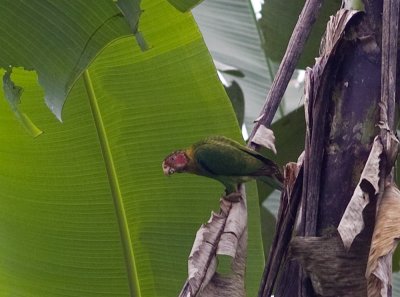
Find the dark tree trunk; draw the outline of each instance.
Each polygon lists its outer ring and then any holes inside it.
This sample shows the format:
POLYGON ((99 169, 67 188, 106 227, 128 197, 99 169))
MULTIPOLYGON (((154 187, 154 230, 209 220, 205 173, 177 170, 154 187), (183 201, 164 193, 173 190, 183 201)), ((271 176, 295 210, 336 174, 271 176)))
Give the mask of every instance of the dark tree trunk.
MULTIPOLYGON (((321 45, 321 54, 313 68, 307 71, 305 93, 306 136, 304 157, 297 170, 300 174, 291 181, 285 178, 285 190, 282 196, 276 232, 258 296, 269 297, 279 270, 279 277, 275 290, 275 296, 282 297, 337 297, 362 297, 368 294, 391 297, 391 259, 394 246, 390 245, 385 246, 385 242, 393 242, 399 235, 382 235, 382 229, 392 225, 391 230, 398 232, 399 225, 392 224, 392 217, 385 217, 387 210, 379 206, 387 204, 387 193, 391 192, 393 202, 397 199, 400 209, 400 193, 393 184, 392 168, 397 156, 399 143, 394 136, 396 92, 400 86, 396 82, 397 73, 399 0, 364 0, 365 12, 361 13, 342 9, 329 21, 324 41, 321 45), (294 228, 295 213, 297 213, 298 225, 294 228), (378 257, 382 266, 377 270, 378 257)), ((295 49, 288 48, 284 58, 290 56, 287 52, 295 49)), ((296 31, 291 39, 296 40, 296 31)))
POLYGON ((354 26, 356 36, 346 43, 338 52, 338 62, 339 66, 336 77, 332 77, 333 88, 329 98, 330 104, 326 120, 330 123, 326 133, 324 147, 325 151, 321 175, 321 187, 317 226, 317 235, 321 236, 327 227, 337 227, 356 186, 371 149, 373 140, 378 131, 376 125, 379 119, 380 85, 380 53, 372 36, 363 21, 354 26))
POLYGON ((296 235, 316 236, 322 239, 294 241, 298 254, 295 260, 289 256, 281 272, 275 293, 277 297, 296 296, 366 296, 366 286, 365 273, 375 217, 375 207, 373 202, 364 213, 367 226, 357 239, 349 254, 348 262, 341 262, 327 256, 327 250, 332 249, 337 254, 342 254, 341 248, 331 246, 337 243, 335 239, 330 241, 326 238, 337 237, 333 232, 338 226, 359 179, 371 149, 373 138, 379 133, 376 124, 379 119, 379 107, 381 88, 380 14, 376 9, 382 10, 382 1, 369 1, 366 5, 367 14, 358 16, 347 28, 344 38, 336 52, 329 75, 329 79, 324 81, 324 92, 315 100, 325 100, 325 102, 310 102, 311 110, 315 111, 316 105, 326 104, 326 114, 324 108, 309 115, 316 125, 325 124, 322 141, 306 143, 306 147, 305 174, 302 203, 302 221, 296 235), (343 292, 331 295, 316 295, 307 274, 303 269, 312 270, 325 264, 326 271, 314 271, 314 273, 323 273, 346 281, 337 281, 337 286, 343 285, 348 287, 343 292), (353 265, 353 276, 343 275, 348 272, 346 265, 353 265), (310 201, 310 195, 318 196, 310 201), (314 263, 317 258, 321 259, 320 263, 314 263), (350 284, 354 284, 354 291, 352 291, 350 284), (341 265, 343 269, 334 270, 341 265), (306 257, 301 250, 308 254, 306 257), (324 246, 328 241, 329 245, 324 246), (369 14, 373 8, 373 13, 369 14))

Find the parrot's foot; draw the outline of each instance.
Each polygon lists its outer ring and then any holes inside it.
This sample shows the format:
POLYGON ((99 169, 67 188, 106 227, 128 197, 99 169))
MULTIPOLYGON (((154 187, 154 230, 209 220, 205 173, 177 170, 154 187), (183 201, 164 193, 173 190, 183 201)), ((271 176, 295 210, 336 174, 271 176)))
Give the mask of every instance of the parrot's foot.
POLYGON ((229 194, 223 196, 222 198, 230 202, 239 202, 243 197, 241 193, 239 192, 233 192, 229 194))

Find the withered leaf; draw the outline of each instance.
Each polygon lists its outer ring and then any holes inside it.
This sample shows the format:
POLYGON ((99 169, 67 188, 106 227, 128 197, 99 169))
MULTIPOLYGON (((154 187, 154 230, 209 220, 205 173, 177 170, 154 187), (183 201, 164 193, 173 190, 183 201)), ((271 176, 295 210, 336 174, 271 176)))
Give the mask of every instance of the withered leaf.
POLYGON ((400 192, 398 188, 392 185, 385 188, 385 190, 379 204, 369 257, 367 267, 366 275, 368 282, 368 297, 387 297, 388 286, 391 284, 391 267, 392 255, 397 246, 400 235, 400 192))
POLYGON ((380 157, 383 151, 383 147, 379 137, 375 137, 371 151, 361 175, 360 180, 347 207, 338 227, 338 231, 345 247, 349 249, 354 239, 364 228, 363 211, 370 201, 371 198, 378 193, 379 187, 379 169, 380 157))
POLYGON ((331 16, 329 21, 327 25, 326 33, 323 44, 320 51, 320 57, 325 55, 329 56, 336 46, 338 42, 342 37, 345 31, 347 25, 354 15, 360 13, 360 11, 354 10, 341 9, 333 16, 331 16))
POLYGON ((276 154, 277 152, 275 146, 275 138, 274 134, 272 130, 263 125, 260 125, 252 140, 253 143, 260 145, 271 150, 276 154))
MULTIPOLYGON (((219 293, 214 290, 220 290, 229 291, 231 286, 237 290, 237 286, 241 283, 244 289, 244 280, 236 279, 239 275, 242 279, 245 272, 235 271, 235 281, 230 281, 229 278, 222 281, 216 274, 218 262, 217 255, 222 255, 236 258, 238 249, 242 236, 246 231, 247 217, 246 200, 244 199, 237 203, 231 203, 221 198, 220 205, 220 213, 212 213, 208 222, 202 225, 198 231, 188 261, 188 278, 179 296, 214 296, 215 291, 218 296, 224 296, 222 291, 219 293), (209 294, 209 287, 212 287, 212 295, 209 294), (225 286, 219 286, 223 282, 225 286), (219 285, 213 284, 217 281, 219 285)), ((239 269, 237 265, 232 265, 232 269, 239 269)), ((246 249, 242 247, 244 254, 246 249)))

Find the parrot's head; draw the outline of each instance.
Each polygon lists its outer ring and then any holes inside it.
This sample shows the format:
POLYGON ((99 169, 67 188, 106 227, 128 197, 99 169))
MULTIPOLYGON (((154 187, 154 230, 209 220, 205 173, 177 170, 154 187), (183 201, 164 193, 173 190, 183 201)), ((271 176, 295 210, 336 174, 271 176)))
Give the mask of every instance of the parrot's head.
POLYGON ((165 175, 171 175, 176 172, 180 173, 181 172, 185 172, 185 168, 186 169, 189 162, 189 158, 185 152, 183 151, 175 151, 169 155, 165 158, 162 164, 163 171, 165 175))

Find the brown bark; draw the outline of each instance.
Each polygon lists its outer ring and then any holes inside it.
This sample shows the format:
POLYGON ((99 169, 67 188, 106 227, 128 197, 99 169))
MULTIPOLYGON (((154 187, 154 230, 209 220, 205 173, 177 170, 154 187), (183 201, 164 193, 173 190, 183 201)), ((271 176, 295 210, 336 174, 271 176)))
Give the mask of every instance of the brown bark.
MULTIPOLYGON (((349 254, 347 261, 342 262, 340 254, 346 254, 337 237, 333 241, 321 236, 332 228, 336 228, 351 197, 369 153, 372 141, 377 132, 375 125, 379 117, 378 105, 380 98, 380 53, 376 41, 363 17, 346 29, 346 34, 332 60, 331 67, 322 82, 319 93, 314 98, 317 102, 310 102, 309 116, 311 140, 306 140, 305 175, 303 193, 302 216, 303 220, 298 234, 314 237, 298 238, 293 241, 294 254, 307 272, 307 277, 300 272, 292 260, 282 273, 286 277, 282 277, 275 296, 364 296, 365 296, 366 284, 364 275, 373 227, 366 228, 354 247, 357 253, 349 254), (323 275, 318 293, 324 292, 324 295, 317 295, 313 292, 316 287, 315 276, 324 273, 322 267, 327 270, 324 275, 335 279, 343 279, 342 288, 337 281, 335 286, 325 285, 323 275), (348 263, 354 263, 354 274, 350 276, 346 270, 348 263), (348 295, 344 295, 349 283, 354 284, 354 290, 348 295), (314 289, 308 279, 310 275, 314 278, 314 289), (332 252, 328 254, 327 243, 332 252), (303 248, 305 253, 299 253, 303 248), (336 294, 332 288, 337 289, 336 294), (329 272, 329 267, 333 267, 329 272)), ((368 222, 374 221, 374 211, 366 212, 368 222)))
MULTIPOLYGON (((365 275, 375 221, 376 209, 379 205, 384 186, 392 180, 390 173, 397 155, 398 142, 389 132, 394 130, 396 121, 395 116, 396 90, 399 86, 396 82, 396 76, 399 71, 397 63, 398 50, 397 45, 398 35, 399 1, 389 0, 383 4, 382 0, 365 0, 365 13, 353 19, 349 26, 340 28, 341 17, 331 23, 320 58, 312 70, 308 71, 308 85, 305 108, 307 127, 303 170, 302 207, 297 235, 292 241, 290 255, 279 272, 280 276, 275 295, 279 297, 291 296, 344 296, 361 297, 367 295, 367 283, 365 275), (359 212, 363 227, 350 246, 345 245, 336 230, 356 187, 359 182, 371 202, 359 212), (379 193, 360 180, 360 176, 369 155, 374 138, 380 131, 378 141, 382 141, 384 150, 378 160, 380 184, 379 193), (334 45, 332 51, 325 55, 330 42, 334 45), (329 36, 333 28, 338 35, 329 36), (339 37, 337 49, 333 41, 339 37), (382 23, 382 8, 384 14, 382 23)), ((291 230, 294 221, 290 221, 291 226, 284 226, 288 218, 281 212, 278 218, 277 231, 263 278, 259 296, 270 296, 278 272, 278 268, 287 250, 286 244, 288 234, 282 230, 291 230), (277 256, 277 261, 270 258, 277 256)), ((382 280, 382 286, 388 289, 384 296, 391 296, 390 277, 382 280)), ((272 117, 263 115, 261 123, 272 117)), ((288 202, 283 198, 283 209, 288 202)), ((271 107, 275 101, 266 105, 271 107)), ((390 270, 386 274, 390 276, 390 270)))

